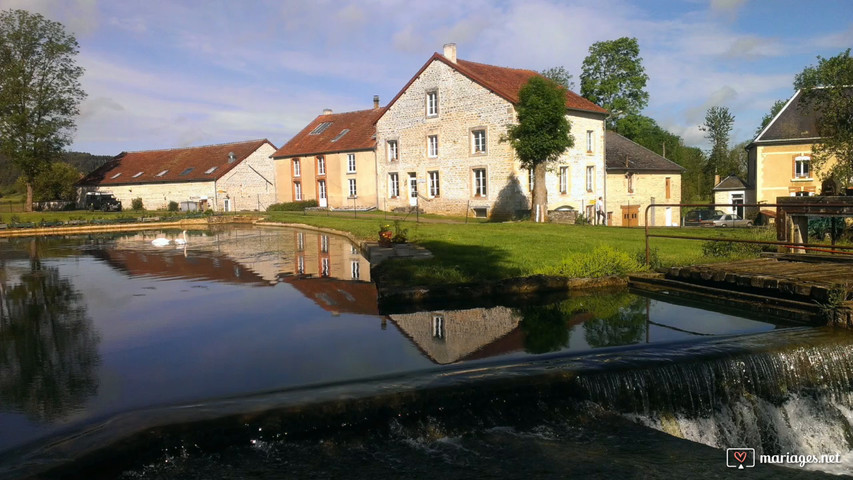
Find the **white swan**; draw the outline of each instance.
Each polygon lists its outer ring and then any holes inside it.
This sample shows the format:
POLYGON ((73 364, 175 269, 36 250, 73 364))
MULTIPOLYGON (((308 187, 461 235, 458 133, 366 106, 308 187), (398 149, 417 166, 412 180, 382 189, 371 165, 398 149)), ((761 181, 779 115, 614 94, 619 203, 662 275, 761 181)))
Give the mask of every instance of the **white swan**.
POLYGON ((187 245, 186 230, 183 230, 182 234, 182 238, 176 238, 173 242, 177 245, 187 245))
POLYGON ((156 238, 151 242, 153 246, 161 247, 169 245, 172 241, 166 238, 156 238))

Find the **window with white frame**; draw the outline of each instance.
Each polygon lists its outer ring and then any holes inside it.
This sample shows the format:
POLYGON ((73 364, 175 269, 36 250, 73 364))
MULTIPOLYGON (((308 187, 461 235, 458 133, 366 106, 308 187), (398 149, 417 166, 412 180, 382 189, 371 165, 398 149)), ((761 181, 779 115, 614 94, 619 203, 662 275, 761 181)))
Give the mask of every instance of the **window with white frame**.
POLYGON ((564 194, 568 193, 568 168, 570 167, 565 166, 561 166, 559 170, 559 177, 560 193, 564 194))
POLYGON ((398 140, 389 140, 387 143, 388 161, 395 161, 399 159, 398 152, 398 140))
POLYGON ((486 129, 478 129, 472 131, 472 152, 476 154, 481 154, 486 153, 486 129))
POLYGON ((294 200, 299 201, 303 200, 302 199, 302 190, 301 183, 299 182, 294 182, 294 200))
POLYGON ((321 235, 320 238, 320 248, 322 253, 328 253, 329 251, 329 236, 327 235, 321 235))
POLYGON ((300 274, 304 274, 305 272, 305 256, 301 255, 297 257, 297 273, 300 274))
POLYGON ((359 280, 360 278, 360 265, 359 261, 355 260, 354 260, 352 261, 351 262, 351 276, 353 280, 359 280))
POLYGON ((439 178, 439 171, 428 171, 429 187, 429 192, 431 197, 437 197, 440 195, 439 178))
POLYGON ((301 169, 300 160, 298 159, 294 159, 293 162, 293 177, 297 177, 301 176, 301 169))
POLYGON ((528 177, 529 177, 528 187, 530 192, 533 192, 535 187, 535 174, 533 169, 531 169, 530 168, 528 177))
POLYGON ((795 178, 810 178, 810 156, 800 155, 794 158, 794 168, 795 178))
POLYGON ((325 175, 326 173, 325 159, 324 156, 318 156, 317 159, 317 165, 318 175, 325 175))
POLYGON ((353 198, 357 197, 357 192, 356 179, 350 179, 348 180, 349 184, 349 198, 353 198))
POLYGON ((389 173, 389 197, 394 198, 399 197, 400 193, 399 184, 399 177, 398 173, 389 173))
POLYGON ((428 138, 428 157, 433 158, 438 157, 438 135, 429 135, 428 138))
POLYGON ((591 130, 587 130, 586 135, 587 154, 588 153, 592 153, 594 150, 594 142, 593 131, 591 130))
POLYGON ((426 114, 428 117, 437 116, 438 114, 438 91, 433 90, 426 93, 426 114))
POLYGON ((321 260, 321 266, 322 264, 321 272, 320 272, 322 277, 329 277, 330 275, 330 259, 327 257, 323 257, 321 260))
POLYGON ((486 168, 477 168, 473 169, 474 183, 474 196, 479 197, 487 197, 487 187, 486 168))
POLYGON ((356 171, 356 159, 355 154, 347 154, 347 173, 355 173, 356 171))
POLYGON ((433 338, 439 340, 445 340, 445 320, 443 315, 439 314, 433 314, 433 338))
POLYGON ((304 251, 305 247, 305 239, 304 232, 298 232, 297 235, 297 251, 304 251))
POLYGON ((628 193, 634 193, 634 174, 629 172, 630 173, 626 173, 627 185, 627 189, 628 193))
POLYGON ((586 189, 588 193, 594 191, 595 183, 595 166, 586 166, 586 189))

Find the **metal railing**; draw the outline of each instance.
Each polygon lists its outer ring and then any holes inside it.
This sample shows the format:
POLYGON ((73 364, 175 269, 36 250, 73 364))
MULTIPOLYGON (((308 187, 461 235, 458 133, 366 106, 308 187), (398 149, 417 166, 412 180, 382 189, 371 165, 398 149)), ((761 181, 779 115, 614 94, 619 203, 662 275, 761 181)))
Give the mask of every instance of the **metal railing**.
MULTIPOLYGON (((804 203, 795 205, 762 203, 758 204, 733 203, 714 203, 712 204, 651 204, 646 207, 644 212, 645 248, 645 257, 646 265, 650 264, 650 238, 669 238, 676 239, 753 244, 772 245, 793 249, 816 251, 844 255, 853 255, 853 253, 839 250, 853 250, 853 246, 835 245, 833 236, 833 243, 829 245, 823 244, 807 243, 784 241, 756 240, 729 238, 719 238, 682 235, 673 235, 650 233, 649 216, 649 209, 657 207, 697 207, 704 208, 715 207, 744 208, 754 208, 777 207, 781 206, 798 208, 803 207, 814 207, 843 208, 850 209, 853 205, 849 204, 817 203, 804 203)), ((821 216, 831 216, 835 217, 852 216, 848 214, 821 214, 821 216)), ((804 238, 807 238, 807 232, 804 232, 804 238)))

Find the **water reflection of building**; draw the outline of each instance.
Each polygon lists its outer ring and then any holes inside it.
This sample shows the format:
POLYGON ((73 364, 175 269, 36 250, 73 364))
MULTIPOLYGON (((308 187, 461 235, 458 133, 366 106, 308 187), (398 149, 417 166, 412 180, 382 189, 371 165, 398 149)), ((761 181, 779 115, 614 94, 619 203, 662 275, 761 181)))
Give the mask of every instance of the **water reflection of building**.
POLYGON ((377 291, 375 285, 369 282, 339 280, 333 278, 297 276, 282 277, 282 281, 291 285, 305 296, 313 301, 322 308, 334 314, 349 313, 367 315, 379 315, 377 296, 377 291))
POLYGON ((390 315, 391 319, 404 334, 409 337, 426 356, 438 364, 447 364, 465 360, 490 357, 524 349, 524 337, 519 327, 522 318, 511 309, 504 307, 495 307, 450 311, 437 311, 390 315))
POLYGON ((188 232, 188 246, 184 249, 151 247, 151 240, 164 234, 156 232, 144 232, 117 239, 114 249, 107 249, 100 254, 110 260, 112 265, 129 273, 165 277, 205 279, 236 283, 273 284, 290 275, 370 282, 369 263, 352 243, 344 237, 314 231, 290 229, 238 228, 228 228, 214 231, 188 232))

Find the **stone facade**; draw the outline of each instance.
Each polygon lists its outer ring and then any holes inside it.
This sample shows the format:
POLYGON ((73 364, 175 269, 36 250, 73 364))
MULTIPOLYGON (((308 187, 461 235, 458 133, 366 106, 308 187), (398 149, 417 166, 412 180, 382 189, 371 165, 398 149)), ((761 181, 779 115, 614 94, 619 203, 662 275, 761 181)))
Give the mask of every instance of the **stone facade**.
MULTIPOLYGON (((681 203, 681 175, 677 173, 632 173, 630 180, 626 173, 620 172, 607 175, 607 202, 606 209, 609 220, 608 225, 615 226, 629 226, 630 221, 626 221, 625 214, 632 215, 636 209, 637 221, 634 226, 645 226, 645 215, 646 207, 652 204, 676 204, 681 203)), ((676 226, 680 225, 681 220, 679 207, 655 207, 649 210, 649 226, 676 226)))
MULTIPOLYGON (((451 215, 486 215, 493 218, 506 218, 525 214, 530 208, 529 172, 521 167, 509 143, 500 141, 508 125, 516 122, 516 112, 513 104, 441 61, 432 60, 399 95, 377 122, 376 129, 377 186, 380 208, 387 209, 419 207, 423 212, 451 215), (430 95, 437 95, 437 113, 430 116, 426 110, 430 95), (485 135, 485 151, 479 153, 475 148, 482 131, 485 135), (390 142, 396 142, 398 155, 396 160, 389 158, 390 142), (483 180, 480 175, 485 177, 485 192, 478 188, 483 180)), ((551 166, 547 179, 549 206, 570 205, 580 210, 604 193, 604 128, 603 115, 568 111, 576 144, 551 166), (566 192, 560 191, 559 167, 566 167, 566 192), (594 149, 587 154, 586 133, 592 131, 594 149), (591 190, 586 189, 586 167, 591 167, 591 190)))

